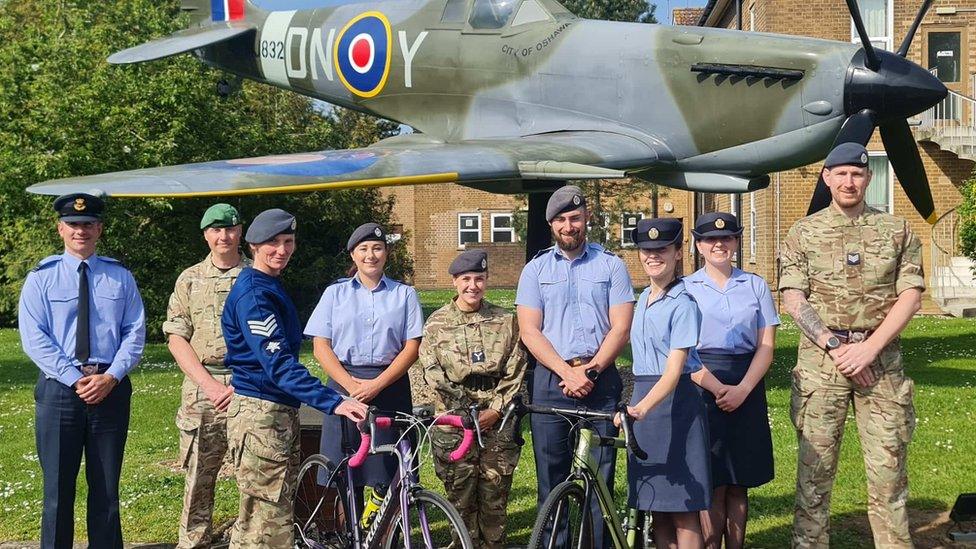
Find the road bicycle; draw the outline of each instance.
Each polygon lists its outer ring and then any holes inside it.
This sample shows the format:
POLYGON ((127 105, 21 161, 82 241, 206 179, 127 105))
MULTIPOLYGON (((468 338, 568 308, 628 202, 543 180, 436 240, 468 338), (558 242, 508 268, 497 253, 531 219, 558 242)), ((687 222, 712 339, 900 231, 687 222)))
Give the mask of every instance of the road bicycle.
POLYGON ((322 454, 312 455, 301 465, 295 501, 295 534, 296 546, 303 549, 433 549, 448 548, 473 549, 473 544, 462 519, 454 507, 440 495, 422 488, 418 476, 419 463, 409 433, 417 433, 417 448, 422 447, 432 425, 444 425, 461 429, 463 434, 460 444, 449 456, 453 462, 464 457, 476 439, 476 420, 469 415, 445 415, 434 417, 430 408, 416 408, 413 415, 400 412, 382 412, 370 406, 365 420, 356 424, 362 436, 359 449, 344 448, 346 455, 340 463, 334 464, 322 454), (375 515, 365 528, 361 524, 361 509, 353 479, 353 471, 364 463, 368 455, 391 454, 397 458, 398 468, 375 515), (399 429, 400 435, 395 444, 373 445, 373 439, 377 429, 399 429))
POLYGON ((525 444, 520 432, 521 419, 529 413, 561 416, 572 424, 570 440, 575 438, 572 469, 566 480, 554 487, 542 505, 530 536, 528 549, 592 549, 594 545, 594 529, 591 502, 595 496, 604 521, 596 527, 603 528, 606 524, 610 540, 616 549, 642 549, 652 546, 649 540, 649 513, 626 507, 623 503, 617 507, 610 487, 599 473, 598 465, 590 450, 595 447, 612 447, 615 460, 617 449, 625 448, 641 459, 648 457, 633 436, 632 426, 633 420, 627 413, 625 403, 619 403, 614 412, 592 410, 581 407, 570 409, 525 404, 519 396, 506 407, 501 429, 503 431, 510 422, 515 421, 515 443, 525 444), (621 425, 624 438, 601 436, 590 423, 594 421, 612 421, 617 413, 622 413, 624 420, 621 425))

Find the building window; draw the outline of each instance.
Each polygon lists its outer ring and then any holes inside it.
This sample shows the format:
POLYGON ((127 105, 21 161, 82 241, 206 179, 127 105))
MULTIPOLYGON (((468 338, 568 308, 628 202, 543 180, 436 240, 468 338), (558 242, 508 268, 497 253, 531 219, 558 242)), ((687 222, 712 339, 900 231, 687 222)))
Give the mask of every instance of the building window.
MULTIPOLYGON (((893 0, 859 0, 859 6, 862 17, 869 39, 874 46, 889 51, 893 49, 891 31, 893 24, 893 0)), ((860 40, 852 20, 851 25, 851 41, 858 44, 860 40)))
POLYGON ((587 240, 591 242, 597 243, 605 246, 609 240, 611 235, 610 228, 610 215, 605 212, 591 213, 590 219, 587 222, 587 240))
POLYGON ((889 164, 887 155, 883 152, 871 152, 869 155, 869 168, 872 173, 872 179, 867 189, 865 199, 866 205, 884 212, 892 213, 891 203, 892 205, 893 184, 892 171, 889 164))
POLYGON ((493 213, 491 216, 491 242, 515 242, 515 235, 513 221, 513 215, 510 213, 493 213))
POLYGON ((481 242, 481 221, 480 214, 476 213, 462 213, 458 215, 458 245, 463 246, 468 243, 476 243, 481 242))
POLYGON ((927 36, 928 68, 943 82, 952 83, 961 81, 961 37, 960 32, 929 32, 927 36))
POLYGON ((621 245, 625 247, 634 246, 633 236, 633 232, 639 222, 642 218, 644 214, 640 213, 631 212, 622 214, 621 229, 621 245))

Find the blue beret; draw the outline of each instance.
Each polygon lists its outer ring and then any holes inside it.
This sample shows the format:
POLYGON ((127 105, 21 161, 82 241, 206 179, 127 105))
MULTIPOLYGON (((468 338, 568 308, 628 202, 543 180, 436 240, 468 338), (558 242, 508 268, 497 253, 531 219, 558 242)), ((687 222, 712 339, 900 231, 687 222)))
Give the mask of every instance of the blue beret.
POLYGON ((350 252, 354 249, 361 243, 365 241, 377 241, 386 243, 386 235, 381 225, 372 222, 361 225, 355 229, 347 242, 347 251, 350 252))
POLYGON ((255 217, 248 228, 244 239, 251 244, 259 244, 271 240, 280 234, 292 234, 296 231, 297 223, 295 217, 289 213, 283 210, 275 208, 263 211, 255 217))
POLYGON ((547 202, 546 213, 547 222, 550 222, 559 214, 586 207, 586 201, 582 191, 579 187, 572 185, 567 185, 556 190, 547 202))
POLYGON ((667 218, 651 218, 640 220, 633 232, 633 239, 636 246, 642 249, 659 249, 678 242, 682 239, 682 224, 679 219, 667 218))
POLYGON ((92 195, 84 193, 74 193, 72 194, 64 195, 57 198, 54 203, 54 208, 58 213, 60 221, 71 222, 87 222, 100 221, 105 207, 105 203, 102 199, 92 195))
POLYGON ((473 249, 462 252, 455 258, 449 267, 448 271, 450 275, 455 276, 469 272, 483 273, 488 271, 487 251, 480 249, 473 249))
POLYGON ((868 166, 868 154, 865 147, 857 143, 848 142, 840 144, 829 153, 824 163, 825 168, 831 168, 842 165, 849 165, 863 167, 868 166))
POLYGON ((712 212, 699 216, 696 221, 694 229, 691 231, 696 239, 711 237, 730 236, 737 236, 741 234, 743 229, 739 224, 738 219, 733 214, 722 212, 712 212))

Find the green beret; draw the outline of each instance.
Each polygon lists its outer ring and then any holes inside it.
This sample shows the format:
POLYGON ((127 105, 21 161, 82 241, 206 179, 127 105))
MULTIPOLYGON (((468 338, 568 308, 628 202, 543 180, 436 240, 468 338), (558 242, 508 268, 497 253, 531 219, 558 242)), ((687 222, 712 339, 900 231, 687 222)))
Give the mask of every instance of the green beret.
POLYGON ((201 230, 211 227, 217 228, 230 227, 240 225, 242 221, 238 212, 233 206, 225 203, 217 203, 208 208, 201 219, 200 226, 201 230))

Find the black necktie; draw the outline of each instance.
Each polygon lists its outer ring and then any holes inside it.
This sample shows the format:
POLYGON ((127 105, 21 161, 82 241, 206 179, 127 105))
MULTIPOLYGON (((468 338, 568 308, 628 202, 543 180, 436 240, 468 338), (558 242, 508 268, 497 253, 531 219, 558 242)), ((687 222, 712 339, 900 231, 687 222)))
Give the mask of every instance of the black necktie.
POLYGON ((90 317, 89 313, 90 305, 90 298, 88 272, 87 264, 82 261, 78 268, 79 274, 79 288, 78 311, 76 338, 75 358, 83 364, 87 363, 90 357, 90 317))

